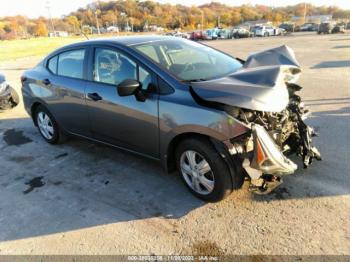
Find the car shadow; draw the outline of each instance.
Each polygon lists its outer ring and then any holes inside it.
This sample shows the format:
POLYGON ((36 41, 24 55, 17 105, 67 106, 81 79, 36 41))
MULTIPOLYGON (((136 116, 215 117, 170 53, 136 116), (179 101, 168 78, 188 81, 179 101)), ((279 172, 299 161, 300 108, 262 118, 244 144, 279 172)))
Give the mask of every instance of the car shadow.
POLYGON ((337 49, 350 48, 350 45, 337 45, 339 46, 334 46, 333 49, 337 49))
POLYGON ((330 39, 329 41, 346 41, 350 40, 350 38, 338 38, 334 39, 330 39))
POLYGON ((3 226, 0 235, 0 241, 18 239, 72 230, 104 224, 158 217, 169 219, 181 218, 193 210, 207 204, 194 197, 187 189, 177 173, 166 174, 161 168, 158 162, 100 144, 77 138, 72 138, 62 145, 49 145, 43 140, 29 118, 0 120, 0 197, 0 220, 3 226))
POLYGON ((315 65, 309 68, 312 69, 329 68, 349 67, 350 67, 350 60, 343 60, 341 61, 325 61, 315 65))
MULTIPOLYGON (((65 144, 53 146, 44 142, 29 118, 0 120, 0 198, 0 219, 2 226, 0 241, 5 241, 58 233, 107 224, 155 218, 174 219, 182 218, 194 210, 204 207, 206 203, 194 197, 185 187, 178 174, 166 174, 157 162, 120 150, 99 144, 76 138, 69 139, 65 144)), ((346 140, 350 131, 348 126, 350 107, 337 110, 316 112, 308 122, 320 130, 320 137, 314 140, 323 155, 324 160, 313 164, 309 169, 299 169, 296 174, 285 178, 285 183, 269 195, 261 196, 247 192, 247 183, 227 200, 234 201, 239 209, 241 200, 244 210, 244 201, 264 202, 345 195, 350 194, 350 180, 347 174, 350 169, 346 140)), ((293 157, 300 167, 300 161, 293 157)))
POLYGON ((344 97, 340 98, 335 98, 317 99, 306 99, 302 101, 308 106, 312 106, 327 105, 344 104, 349 103, 350 101, 350 97, 344 97))

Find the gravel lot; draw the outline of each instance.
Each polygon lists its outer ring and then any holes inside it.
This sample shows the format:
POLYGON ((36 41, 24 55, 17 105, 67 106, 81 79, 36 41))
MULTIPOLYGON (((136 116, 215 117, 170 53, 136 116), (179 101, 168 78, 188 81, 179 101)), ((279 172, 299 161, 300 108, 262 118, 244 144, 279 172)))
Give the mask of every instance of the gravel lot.
MULTIPOLYGON (((255 196, 247 191, 247 184, 224 201, 214 204, 208 204, 198 200, 187 191, 177 174, 165 174, 155 162, 101 145, 78 139, 72 139, 64 145, 52 146, 45 143, 20 105, 14 109, 0 114, 0 254, 194 254, 203 253, 211 255, 228 254, 350 254, 350 143, 350 34, 320 36, 313 33, 294 36, 214 41, 207 44, 244 59, 249 53, 285 44, 294 49, 304 71, 299 83, 304 87, 302 94, 306 103, 314 113, 308 121, 319 130, 320 137, 314 139, 325 160, 316 163, 307 170, 300 169, 296 174, 285 179, 285 183, 269 196, 255 196)), ((0 64, 0 69, 16 89, 20 89, 19 77, 22 71, 38 62, 39 58, 28 58, 0 64)))

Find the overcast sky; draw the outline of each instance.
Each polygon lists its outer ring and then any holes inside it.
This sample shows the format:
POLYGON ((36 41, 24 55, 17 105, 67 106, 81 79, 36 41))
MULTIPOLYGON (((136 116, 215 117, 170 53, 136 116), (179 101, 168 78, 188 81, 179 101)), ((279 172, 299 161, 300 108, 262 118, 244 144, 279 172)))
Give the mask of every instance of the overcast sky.
MULTIPOLYGON (((2 3, 0 10, 0 17, 18 15, 18 14, 27 16, 33 18, 40 16, 48 16, 48 12, 46 8, 47 4, 46 5, 47 0, 6 0, 6 4, 2 3)), ((64 14, 68 14, 70 12, 75 10, 80 7, 85 7, 89 3, 93 2, 93 0, 50 0, 51 12, 52 16, 59 17, 64 14)), ((230 5, 253 4, 251 5, 259 4, 277 6, 293 5, 299 3, 305 2, 306 1, 300 0, 234 0, 215 0, 230 5)), ((306 2, 317 5, 336 5, 342 8, 350 9, 350 0, 310 0, 306 2)), ((158 2, 165 3, 171 3, 175 4, 177 3, 187 5, 197 5, 210 2, 210 0, 158 0, 158 2)))

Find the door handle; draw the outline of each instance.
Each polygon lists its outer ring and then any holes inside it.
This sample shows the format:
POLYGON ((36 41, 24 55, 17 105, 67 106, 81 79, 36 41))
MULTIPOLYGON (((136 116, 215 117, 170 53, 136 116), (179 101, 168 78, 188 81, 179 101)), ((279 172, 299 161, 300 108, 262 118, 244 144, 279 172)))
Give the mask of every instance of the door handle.
POLYGON ((88 93, 88 95, 87 95, 91 100, 96 101, 102 100, 102 97, 97 93, 88 93))
POLYGON ((42 83, 47 86, 51 84, 50 80, 49 79, 45 79, 41 81, 43 82, 42 83))

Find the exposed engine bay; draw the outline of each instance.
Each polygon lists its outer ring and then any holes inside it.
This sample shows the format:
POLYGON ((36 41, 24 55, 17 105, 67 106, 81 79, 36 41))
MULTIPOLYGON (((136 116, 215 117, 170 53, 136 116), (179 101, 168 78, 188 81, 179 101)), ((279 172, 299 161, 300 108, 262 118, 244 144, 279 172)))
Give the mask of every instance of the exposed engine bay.
POLYGON ((246 61, 239 59, 242 64, 242 69, 222 79, 209 81, 199 84, 194 83, 192 87, 192 94, 198 103, 223 110, 235 119, 249 128, 250 132, 232 139, 227 146, 231 156, 238 159, 251 181, 250 191, 259 194, 266 194, 282 183, 282 176, 294 173, 297 168, 296 164, 287 157, 293 154, 302 157, 304 169, 308 167, 314 160, 321 160, 321 154, 312 144, 312 137, 317 135, 314 129, 307 125, 304 121, 310 113, 297 93, 303 88, 295 83, 299 77, 301 70, 293 52, 289 47, 283 46, 254 54, 248 57, 246 61))
MULTIPOLYGON (((287 107, 280 112, 269 112, 249 110, 240 108, 230 107, 225 107, 225 111, 235 118, 252 127, 253 131, 251 135, 240 138, 234 142, 235 149, 234 153, 245 153, 252 152, 250 164, 252 164, 259 169, 259 155, 257 141, 254 141, 254 126, 257 125, 265 129, 283 155, 288 156, 295 154, 302 158, 304 168, 307 168, 312 163, 314 159, 321 160, 321 155, 316 147, 312 146, 312 137, 317 136, 317 134, 313 128, 307 125, 304 121, 311 112, 305 108, 300 96, 295 93, 302 88, 295 84, 287 84, 290 97, 290 101, 287 107)), ((273 173, 269 174, 269 170, 266 170, 267 173, 260 173, 258 177, 252 177, 252 182, 250 190, 259 194, 265 194, 270 192, 282 182, 281 177, 273 173)), ((294 163, 287 159, 283 159, 293 165, 291 173, 295 171, 297 167, 294 163)), ((251 168, 246 166, 245 168, 248 173, 252 172, 251 168)), ((282 171, 279 175, 284 175, 282 171)))

